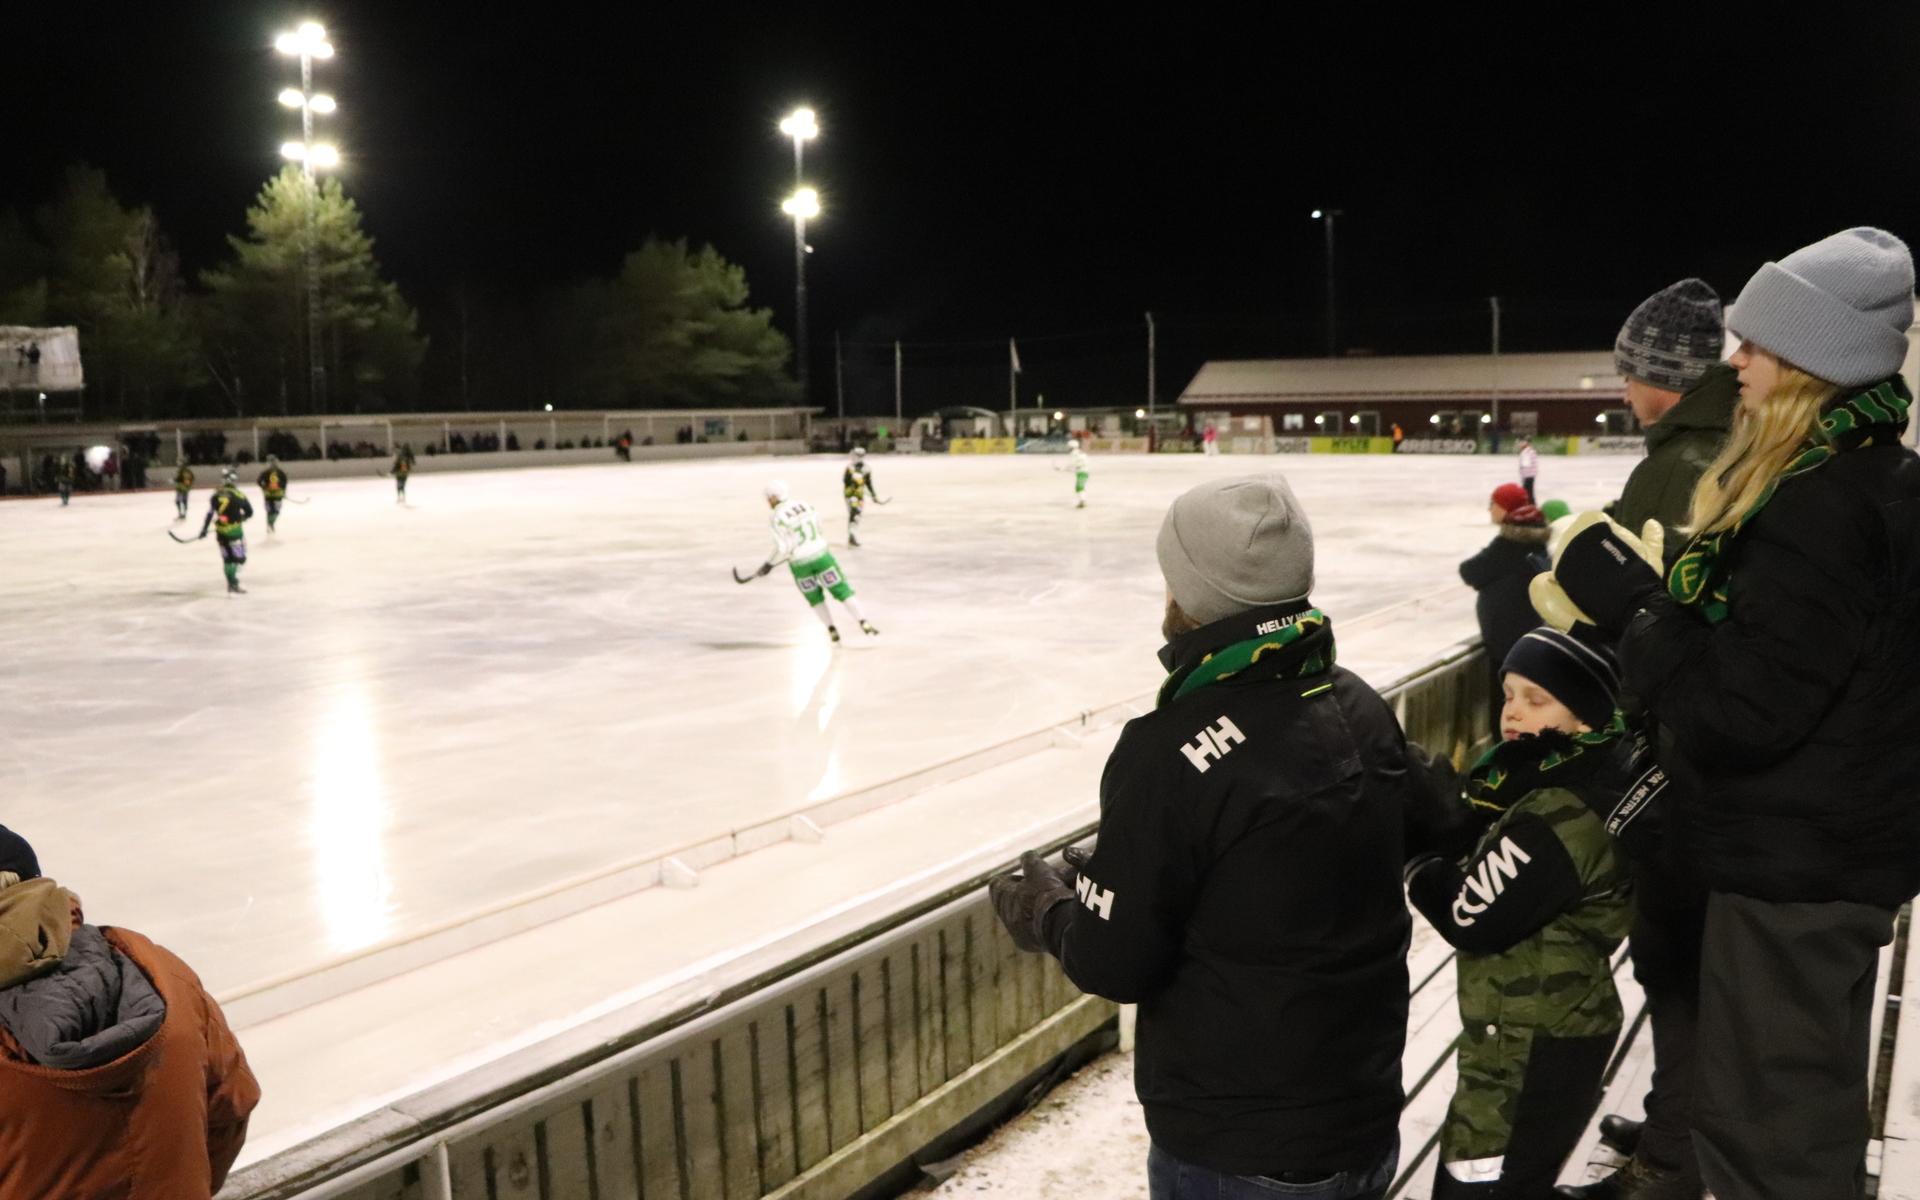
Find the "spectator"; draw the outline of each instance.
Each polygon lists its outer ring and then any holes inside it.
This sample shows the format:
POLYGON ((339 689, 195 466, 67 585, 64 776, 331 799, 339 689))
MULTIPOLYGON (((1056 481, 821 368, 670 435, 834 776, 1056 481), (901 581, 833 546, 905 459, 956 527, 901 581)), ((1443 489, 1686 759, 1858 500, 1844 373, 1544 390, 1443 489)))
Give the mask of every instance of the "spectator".
POLYGON ((510 452, 517 452, 521 449, 516 432, 510 431, 508 434, 505 449, 510 452))
POLYGON ((1150 1136, 1149 1194, 1157 1200, 1281 1193, 1326 1198, 1380 1197, 1395 1174, 1408 986, 1404 953, 1409 925, 1399 881, 1410 776, 1407 747, 1391 710, 1360 678, 1333 665, 1333 633, 1326 617, 1311 605, 1314 539, 1286 480, 1271 474, 1203 483, 1175 501, 1161 526, 1156 549, 1169 592, 1161 660, 1171 671, 1154 712, 1127 725, 1101 783, 1101 833, 1092 855, 1058 871, 1029 853, 1019 873, 992 882, 995 909, 1020 947, 1057 955, 1068 977, 1085 992, 1140 1005, 1136 1082, 1150 1136))
POLYGON ((1211 456, 1218 454, 1218 431, 1216 425, 1210 421, 1206 423, 1202 437, 1203 448, 1206 455, 1211 456))
POLYGON ((0 1104, 5 1110, 9 1153, 0 1175, 0 1196, 13 1200, 127 1195, 136 1184, 141 1194, 188 1200, 206 1200, 221 1187, 245 1140, 248 1119, 261 1093, 218 1006, 187 964, 131 930, 85 924, 78 898, 42 875, 26 840, 0 826, 0 1035, 0 1104))
MULTIPOLYGON (((1530 437, 1522 436, 1519 440, 1518 466, 1520 479, 1530 503, 1537 503, 1536 494, 1536 482, 1539 468, 1537 452, 1530 437)), ((1494 434, 1496 451, 1498 433, 1494 434)))
MULTIPOLYGON (((1501 672, 1508 653, 1523 635, 1540 623, 1527 591, 1534 577, 1550 568, 1546 553, 1549 531, 1541 511, 1533 506, 1523 487, 1507 482, 1493 491, 1487 511, 1498 532, 1486 547, 1459 565, 1460 578, 1477 592, 1476 615, 1492 680, 1492 695, 1501 693, 1501 672)), ((1496 733, 1499 718, 1495 713, 1496 733)))
MULTIPOLYGON (((1707 891, 1670 821, 1664 822, 1658 843, 1631 857, 1635 917, 1628 944, 1635 978, 1642 985, 1650 1018, 1654 1064, 1644 1104, 1645 1123, 1610 1115, 1602 1120, 1603 1138, 1631 1159, 1621 1171, 1587 1187, 1567 1189, 1576 1200, 1698 1200, 1702 1189, 1692 1133, 1692 1084, 1698 1027, 1699 969, 1707 891)), ((1720 298, 1706 282, 1690 277, 1649 297, 1630 315, 1616 339, 1615 365, 1627 381, 1627 402, 1646 431, 1647 458, 1636 466, 1611 514, 1634 530, 1656 519, 1665 529, 1668 562, 1683 547, 1680 535, 1700 475, 1722 448, 1739 397, 1735 370, 1720 361, 1726 335, 1720 298)))
POLYGON ((1668 549, 1677 554, 1695 486, 1726 440, 1740 395, 1735 370, 1719 359, 1726 340, 1720 298, 1706 282, 1690 278, 1676 283, 1644 301, 1627 320, 1616 340, 1614 364, 1627 381, 1626 400, 1645 431, 1647 457, 1634 468, 1611 514, 1631 531, 1639 531, 1648 519, 1658 519, 1666 529, 1668 549))
POLYGON ((1604 1072, 1623 1020, 1610 958, 1629 928, 1628 876, 1600 814, 1610 813, 1638 779, 1636 741, 1614 717, 1618 672, 1611 652, 1549 628, 1529 631, 1504 659, 1501 742, 1474 767, 1468 789, 1474 806, 1497 814, 1471 853, 1458 862, 1437 854, 1414 860, 1407 869, 1407 899, 1458 952, 1457 1000, 1463 1030, 1457 1057, 1458 1081, 1440 1137, 1432 1200, 1528 1200, 1546 1196, 1600 1099, 1604 1072))
POLYGON ((1582 615, 1620 642, 1627 684, 1672 737, 1662 763, 1684 788, 1687 847, 1709 887, 1701 959, 1692 1138, 1705 1183, 1720 1200, 1860 1195, 1868 1133, 1867 1030, 1878 954, 1891 938, 1895 912, 1920 889, 1920 743, 1920 625, 1920 459, 1900 444, 1912 400, 1899 375, 1913 318, 1914 269, 1907 245, 1881 229, 1853 228, 1760 267, 1728 314, 1742 399, 1730 439, 1693 492, 1689 542, 1661 584, 1659 536, 1645 544, 1596 513, 1574 518, 1538 598, 1542 613, 1564 626, 1582 615))
POLYGON ((622 462, 631 462, 631 449, 633 445, 633 439, 630 429, 621 433, 615 443, 616 453, 622 462))

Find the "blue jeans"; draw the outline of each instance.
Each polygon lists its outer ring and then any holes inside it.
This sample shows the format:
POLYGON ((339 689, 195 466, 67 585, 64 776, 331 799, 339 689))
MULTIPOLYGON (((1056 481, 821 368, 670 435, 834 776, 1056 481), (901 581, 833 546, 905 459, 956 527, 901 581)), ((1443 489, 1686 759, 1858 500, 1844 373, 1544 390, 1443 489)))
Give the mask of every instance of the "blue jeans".
POLYGON ((1351 1169, 1301 1183, 1261 1176, 1234 1176, 1181 1161, 1155 1145, 1150 1149, 1148 1168, 1150 1200, 1276 1200, 1281 1197, 1296 1200, 1380 1200, 1398 1168, 1399 1147, 1397 1140, 1372 1167, 1351 1169))

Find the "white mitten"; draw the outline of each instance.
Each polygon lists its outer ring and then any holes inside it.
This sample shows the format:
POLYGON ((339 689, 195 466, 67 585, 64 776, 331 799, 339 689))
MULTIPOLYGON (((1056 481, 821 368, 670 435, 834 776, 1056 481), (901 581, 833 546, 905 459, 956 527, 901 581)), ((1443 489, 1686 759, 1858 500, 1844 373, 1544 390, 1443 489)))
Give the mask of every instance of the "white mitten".
POLYGON ((1534 577, 1529 586, 1529 598, 1536 612, 1545 623, 1564 633, 1570 632, 1575 624, 1592 624, 1591 619, 1573 602, 1550 572, 1544 572, 1534 577))
POLYGON ((1595 525, 1603 523, 1610 525, 1621 540, 1629 546, 1663 578, 1665 574, 1664 553, 1665 529, 1657 519, 1648 519, 1638 537, 1601 511, 1594 510, 1563 518, 1551 526, 1548 548, 1550 561, 1557 569, 1564 546, 1581 532, 1595 525))

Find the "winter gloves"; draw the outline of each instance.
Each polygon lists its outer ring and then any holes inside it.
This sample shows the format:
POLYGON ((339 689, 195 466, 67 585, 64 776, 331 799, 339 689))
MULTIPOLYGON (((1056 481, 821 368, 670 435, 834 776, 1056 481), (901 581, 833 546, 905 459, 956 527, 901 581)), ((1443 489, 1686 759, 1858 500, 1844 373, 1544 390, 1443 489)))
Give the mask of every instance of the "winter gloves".
POLYGON ((1578 622, 1594 626, 1611 638, 1618 638, 1635 612, 1662 589, 1664 530, 1659 521, 1649 520, 1638 538, 1603 513, 1587 511, 1554 530, 1549 546, 1552 571, 1535 577, 1529 590, 1533 606, 1546 623, 1566 633, 1578 622))
POLYGON ((1055 867, 1044 861, 1036 851, 1027 851, 1021 857, 1019 870, 993 878, 989 883, 989 894, 997 914, 1020 950, 1028 952, 1052 952, 1046 938, 1045 925, 1047 915, 1056 905, 1074 899, 1079 866, 1085 859, 1071 853, 1069 865, 1055 867))

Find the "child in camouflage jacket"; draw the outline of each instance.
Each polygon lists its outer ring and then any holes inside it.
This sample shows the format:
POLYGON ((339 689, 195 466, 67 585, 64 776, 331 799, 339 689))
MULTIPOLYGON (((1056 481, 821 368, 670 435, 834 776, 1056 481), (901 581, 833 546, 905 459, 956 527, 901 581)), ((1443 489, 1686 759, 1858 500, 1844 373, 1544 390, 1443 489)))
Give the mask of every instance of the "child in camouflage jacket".
POLYGON ((1610 963, 1630 924, 1628 871, 1600 817, 1632 786, 1638 748, 1614 710, 1619 677, 1611 653, 1546 627, 1522 636, 1503 664, 1502 740, 1472 769, 1466 795, 1492 821, 1464 861, 1433 853, 1410 861, 1406 872, 1409 900, 1459 953, 1457 994, 1463 1029, 1457 1057, 1458 1083, 1441 1136, 1434 1200, 1530 1200, 1551 1195, 1555 1179, 1600 1099, 1602 1075, 1623 1020, 1610 963))

